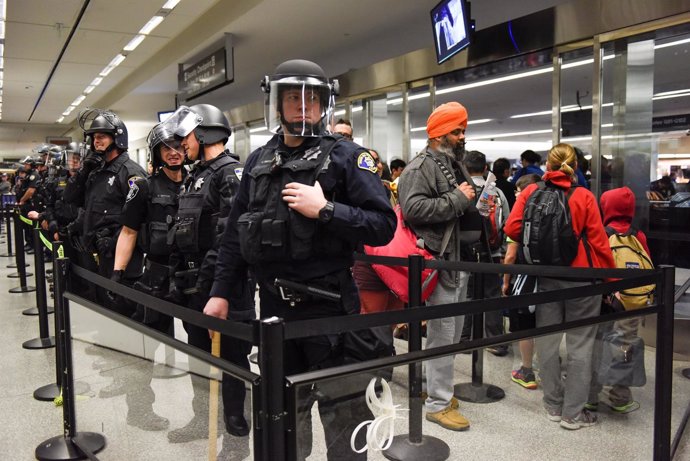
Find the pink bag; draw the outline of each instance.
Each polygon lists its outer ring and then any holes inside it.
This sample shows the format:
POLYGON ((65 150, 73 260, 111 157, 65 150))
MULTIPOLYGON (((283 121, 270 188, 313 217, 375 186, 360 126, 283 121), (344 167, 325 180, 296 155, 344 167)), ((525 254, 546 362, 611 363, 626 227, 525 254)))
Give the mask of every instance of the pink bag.
MULTIPOLYGON (((397 227, 393 238, 387 245, 376 247, 364 246, 365 253, 369 255, 407 258, 410 254, 418 254, 429 260, 435 257, 427 250, 417 246, 417 237, 404 221, 400 205, 396 205, 394 209, 397 217, 397 227)), ((373 269, 389 289, 395 293, 403 302, 409 303, 408 283, 409 271, 407 266, 389 266, 377 264, 372 264, 373 269)), ((422 271, 422 301, 426 300, 434 290, 438 281, 438 270, 427 268, 422 271)))

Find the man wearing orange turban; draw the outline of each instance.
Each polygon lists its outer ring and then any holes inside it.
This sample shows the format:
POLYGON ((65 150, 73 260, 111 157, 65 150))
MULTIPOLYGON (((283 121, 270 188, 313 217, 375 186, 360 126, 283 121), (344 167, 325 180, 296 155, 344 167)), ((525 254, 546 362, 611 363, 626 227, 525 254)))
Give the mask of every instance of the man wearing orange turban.
MULTIPOLYGON (((405 167, 399 181, 398 190, 399 200, 405 220, 426 248, 444 260, 459 261, 464 247, 480 239, 482 222, 475 206, 475 192, 470 175, 461 163, 465 144, 465 131, 468 119, 467 110, 458 102, 450 102, 437 107, 427 120, 428 145, 405 167)), ((449 430, 460 431, 469 429, 470 423, 459 411, 459 403, 454 396, 453 355, 429 361, 426 365, 427 398, 425 403, 426 419, 449 430)), ((468 272, 439 271, 438 284, 427 301, 428 306, 460 302, 466 299, 468 272)), ((428 320, 426 348, 434 348, 456 343, 460 340, 464 316, 428 320)))

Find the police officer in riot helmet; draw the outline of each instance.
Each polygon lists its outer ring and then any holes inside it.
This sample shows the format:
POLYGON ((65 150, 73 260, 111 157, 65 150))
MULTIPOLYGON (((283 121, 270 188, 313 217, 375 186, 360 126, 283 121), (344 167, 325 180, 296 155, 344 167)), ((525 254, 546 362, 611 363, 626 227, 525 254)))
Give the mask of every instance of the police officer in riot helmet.
MULTIPOLYGON (((238 197, 232 210, 216 267, 216 278, 204 313, 221 318, 242 319, 243 313, 235 299, 243 294, 247 268, 251 267, 259 285, 261 318, 277 316, 289 321, 359 313, 359 298, 350 272, 354 250, 361 244, 384 245, 392 238, 396 224, 396 218, 377 175, 377 166, 371 154, 361 146, 326 131, 333 109, 338 82, 328 80, 318 64, 302 60, 291 60, 281 64, 261 83, 266 96, 265 116, 268 128, 276 134, 266 145, 254 151, 247 161, 238 197)), ((328 459, 364 459, 366 454, 357 455, 349 448, 353 428, 369 416, 363 396, 367 383, 357 380, 344 379, 335 384, 319 384, 318 389, 301 391, 298 430, 302 451, 298 459, 308 456, 311 449, 310 403, 318 399, 328 446, 328 459)), ((380 345, 368 331, 286 340, 285 371, 288 375, 376 357, 380 345)), ((363 439, 359 437, 356 445, 363 446, 363 439)))
MULTIPOLYGON (((128 136, 126 126, 116 114, 108 110, 94 109, 86 109, 79 114, 78 123, 84 131, 86 152, 82 157, 82 166, 76 175, 70 178, 63 195, 67 202, 84 208, 83 233, 83 246, 91 253, 95 255, 99 274, 111 278, 116 281, 131 280, 141 275, 143 254, 136 249, 124 272, 113 272, 114 256, 115 247, 121 226, 120 215, 130 188, 137 180, 147 175, 142 167, 128 157, 128 136)), ((130 316, 135 308, 124 303, 114 303, 104 290, 99 290, 99 300, 114 311, 130 316)))
MULTIPOLYGON (((135 283, 134 287, 159 298, 167 298, 169 294, 170 274, 171 270, 169 258, 172 251, 172 242, 168 243, 167 237, 177 211, 179 190, 186 172, 183 167, 185 156, 179 140, 163 124, 158 124, 150 132, 147 139, 149 150, 148 156, 154 171, 151 177, 138 179, 131 187, 122 211, 122 228, 118 239, 115 253, 114 272, 123 272, 127 266, 137 245, 146 254, 145 269, 142 278, 135 283)), ((133 318, 166 333, 172 333, 172 318, 138 305, 136 314, 133 318)))
MULTIPOLYGON (((200 104, 189 107, 182 106, 163 123, 163 127, 169 127, 180 139, 189 163, 193 163, 193 168, 184 182, 179 199, 179 206, 172 233, 176 250, 177 270, 175 274, 175 286, 178 297, 178 303, 201 312, 206 304, 213 279, 219 244, 242 176, 243 165, 224 147, 231 134, 229 123, 220 109, 209 104, 200 104)), ((208 385, 206 380, 191 375, 194 394, 193 401, 194 418, 184 427, 171 431, 168 435, 170 442, 184 442, 208 437, 208 385)), ((246 436, 249 430, 244 414, 245 387, 243 382, 224 374, 222 388, 225 427, 227 431, 234 436, 246 436)), ((249 343, 223 336, 221 340, 221 357, 249 370, 247 355, 252 347, 249 343)), ((211 351, 211 341, 207 330, 185 322, 189 344, 207 351, 211 351)), ((253 312, 253 296, 247 288, 245 298, 240 301, 246 310, 253 312)))

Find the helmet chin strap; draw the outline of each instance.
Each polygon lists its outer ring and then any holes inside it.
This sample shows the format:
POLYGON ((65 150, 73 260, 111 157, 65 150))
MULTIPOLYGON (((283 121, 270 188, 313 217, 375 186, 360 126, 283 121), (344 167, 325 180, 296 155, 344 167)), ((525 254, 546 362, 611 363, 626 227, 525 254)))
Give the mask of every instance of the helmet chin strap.
POLYGON ((167 163, 163 162, 162 165, 162 167, 167 169, 171 171, 178 171, 182 169, 183 167, 183 163, 178 165, 168 165, 167 163))
POLYGON ((101 155, 105 156, 117 148, 116 144, 113 142, 104 150, 103 151, 99 151, 95 149, 95 145, 93 151, 98 154, 101 155))

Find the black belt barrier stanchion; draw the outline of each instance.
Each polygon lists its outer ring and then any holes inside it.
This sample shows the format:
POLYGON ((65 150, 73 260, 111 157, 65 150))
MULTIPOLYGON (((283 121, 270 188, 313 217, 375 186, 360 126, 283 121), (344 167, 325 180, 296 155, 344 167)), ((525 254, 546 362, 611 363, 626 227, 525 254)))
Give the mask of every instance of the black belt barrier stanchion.
MULTIPOLYGON (((14 214, 14 218, 15 246, 16 250, 15 255, 16 267, 18 271, 17 275, 20 280, 20 285, 21 286, 9 289, 9 293, 23 293, 35 291, 36 287, 28 286, 26 279, 27 275, 33 275, 26 273, 26 268, 23 238, 21 226, 18 214, 14 214)), ((11 274, 7 276, 10 277, 15 274, 11 274)))
POLYGON ((12 229, 11 220, 12 208, 5 205, 3 206, 3 210, 5 221, 6 234, 7 244, 7 253, 1 254, 0 257, 14 257, 12 245, 12 229))
POLYGON ((260 449, 261 457, 254 458, 269 461, 278 461, 286 459, 286 437, 285 428, 286 424, 285 395, 284 342, 284 323, 282 319, 270 318, 259 322, 261 350, 259 358, 262 374, 260 398, 262 403, 263 414, 259 413, 260 421, 255 421, 254 428, 260 428, 260 434, 255 433, 254 437, 256 449, 257 442, 262 445, 260 449))
MULTIPOLYGON (((505 392, 499 387, 489 384, 483 383, 483 356, 484 349, 476 349, 472 351, 472 381, 469 383, 463 383, 455 385, 454 390, 454 394, 459 400, 475 403, 491 403, 505 398, 505 392)), ((482 339, 484 335, 485 324, 484 313, 480 312, 472 315, 472 340, 482 339)), ((484 299, 484 278, 486 274, 478 272, 471 275, 474 277, 473 296, 475 300, 484 299)))
MULTIPOLYGON (((34 229, 34 262, 36 274, 35 278, 36 286, 36 297, 37 309, 39 320, 39 338, 32 339, 23 343, 23 348, 28 349, 41 349, 50 348, 55 346, 55 340, 54 336, 49 336, 48 318, 48 314, 53 312, 48 310, 46 289, 44 255, 41 240, 41 234, 39 229, 34 229)), ((26 314, 28 310, 23 312, 26 314)))
POLYGON ((46 310, 47 314, 53 314, 53 308, 47 305, 47 297, 45 289, 45 258, 41 241, 45 242, 46 247, 52 251, 50 242, 44 237, 39 228, 33 229, 34 237, 34 264, 36 273, 35 277, 36 287, 36 303, 37 307, 28 308, 21 313, 24 315, 39 315, 41 303, 46 306, 46 310))
POLYGON ((7 253, 0 255, 0 257, 14 257, 12 245, 12 224, 11 222, 12 208, 5 206, 4 210, 5 216, 5 221, 7 244, 7 253))
MULTIPOLYGON (((12 218, 14 219, 13 228, 14 234, 15 256, 15 262, 7 265, 6 267, 11 268, 18 268, 18 264, 16 261, 17 253, 19 253, 18 248, 21 248, 21 252, 24 253, 25 243, 24 238, 24 234, 21 222, 23 218, 21 215, 20 208, 16 207, 12 212, 12 218), (19 247, 16 245, 20 245, 19 247)), ((10 278, 18 278, 20 273, 14 273, 7 276, 10 278)), ((24 261, 24 268, 30 265, 24 261)))
MULTIPOLYGON (((387 459, 399 461, 409 460, 442 461, 448 459, 450 455, 450 448, 443 440, 427 435, 422 435, 422 418, 423 402, 421 397, 422 387, 422 364, 418 362, 409 364, 409 434, 395 436, 391 445, 383 454, 387 459)), ((409 293, 409 300, 408 307, 417 307, 422 305, 421 296, 421 282, 424 260, 421 255, 410 255, 408 259, 409 271, 408 285, 409 293)), ((408 352, 420 351, 422 343, 421 321, 409 322, 409 329, 408 352)))
POLYGON ((671 460, 671 448, 669 442, 671 438, 672 381, 674 324, 674 316, 675 296, 674 292, 675 280, 675 268, 671 266, 659 266, 662 270, 662 275, 657 286, 657 294, 660 286, 663 303, 657 314, 657 339, 656 360, 657 376, 663 379, 657 379, 655 390, 654 415, 654 444, 653 461, 671 460))
POLYGON ((61 257, 54 266, 55 296, 56 317, 60 315, 62 329, 56 332, 59 341, 58 348, 62 350, 62 354, 64 359, 62 372, 63 422, 63 434, 49 439, 40 444, 35 451, 36 458, 41 461, 76 460, 87 458, 94 459, 94 454, 100 451, 105 447, 106 441, 103 435, 92 432, 77 432, 75 405, 75 397, 72 361, 71 328, 69 301, 63 296, 65 289, 69 260, 61 257))

